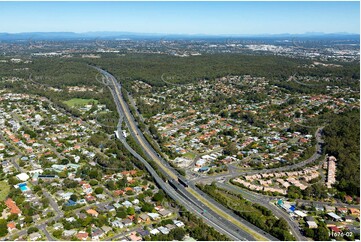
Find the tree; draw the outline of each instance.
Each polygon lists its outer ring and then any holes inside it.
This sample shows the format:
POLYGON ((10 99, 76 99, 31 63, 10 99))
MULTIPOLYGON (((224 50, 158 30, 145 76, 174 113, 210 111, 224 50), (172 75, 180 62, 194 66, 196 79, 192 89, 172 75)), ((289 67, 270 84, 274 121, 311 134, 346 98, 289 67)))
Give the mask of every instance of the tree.
POLYGON ((185 235, 186 235, 186 231, 182 228, 176 228, 171 231, 171 232, 175 240, 180 241, 182 241, 185 235))
POLYGON ((118 210, 116 214, 117 217, 122 218, 126 218, 127 217, 127 213, 123 208, 122 210, 118 210))
POLYGON ((67 173, 64 171, 62 171, 58 173, 59 178, 63 178, 63 179, 67 177, 67 173))
POLYGON ((300 188, 293 185, 288 188, 288 192, 287 193, 288 197, 292 198, 297 199, 302 197, 302 192, 300 188))
POLYGON ((31 216, 26 216, 25 215, 24 222, 29 224, 33 222, 33 220, 31 216))
POLYGON ((316 240, 321 241, 325 241, 329 240, 329 232, 327 228, 323 226, 319 226, 316 230, 316 240))
POLYGON ((231 142, 229 143, 228 143, 226 147, 225 147, 223 152, 224 152, 225 155, 236 155, 238 151, 237 146, 236 148, 236 144, 235 142, 231 142))
POLYGON ((98 170, 93 169, 93 171, 92 169, 89 173, 89 177, 92 179, 98 178, 99 175, 98 170))
POLYGON ((54 237, 60 239, 62 235, 63 231, 61 230, 55 230, 52 234, 54 237))
POLYGON ((163 191, 164 190, 159 190, 159 192, 155 194, 154 195, 152 199, 154 201, 159 202, 163 201, 164 197, 165 199, 165 195, 163 191))
POLYGON ((310 238, 314 238, 315 234, 313 229, 307 228, 304 229, 305 235, 305 236, 310 238))
POLYGON ((88 183, 92 186, 94 186, 98 185, 98 181, 93 179, 88 183))
POLYGON ((70 197, 71 200, 75 202, 77 202, 78 198, 79 197, 75 194, 72 194, 70 197))
POLYGON ((7 227, 7 221, 3 219, 0 219, 0 237, 1 237, 5 236, 8 232, 7 227))
POLYGON ((95 188, 94 192, 97 194, 102 194, 104 190, 102 187, 98 187, 96 188, 95 188))
POLYGON ((154 207, 153 206, 152 204, 148 203, 145 202, 145 204, 144 202, 141 208, 142 211, 145 212, 152 212, 154 207))
POLYGON ((39 229, 35 227, 31 227, 27 230, 27 234, 31 234, 35 232, 38 232, 39 230, 39 229))
POLYGON ((134 215, 135 214, 135 210, 134 207, 128 207, 127 210, 127 214, 130 215, 134 215))

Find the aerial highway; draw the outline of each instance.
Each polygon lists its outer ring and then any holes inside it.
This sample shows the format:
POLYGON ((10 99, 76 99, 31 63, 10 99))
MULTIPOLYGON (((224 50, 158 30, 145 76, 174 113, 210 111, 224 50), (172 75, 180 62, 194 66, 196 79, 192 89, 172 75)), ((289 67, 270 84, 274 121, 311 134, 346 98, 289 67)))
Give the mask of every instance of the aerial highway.
POLYGON ((157 183, 168 195, 187 209, 202 218, 204 222, 213 227, 220 232, 226 235, 233 240, 277 240, 276 238, 267 233, 236 215, 230 210, 221 205, 202 192, 192 184, 186 187, 178 182, 179 176, 175 170, 165 161, 154 150, 146 140, 137 126, 135 121, 129 110, 129 108, 122 95, 121 90, 121 86, 111 74, 99 68, 95 67, 99 72, 103 74, 106 79, 106 83, 110 89, 114 98, 118 111, 127 125, 132 136, 142 148, 147 157, 155 162, 160 170, 166 177, 168 182, 163 181, 150 164, 130 147, 123 136, 119 124, 116 131, 118 138, 130 152, 144 164, 146 168, 154 178, 157 183))

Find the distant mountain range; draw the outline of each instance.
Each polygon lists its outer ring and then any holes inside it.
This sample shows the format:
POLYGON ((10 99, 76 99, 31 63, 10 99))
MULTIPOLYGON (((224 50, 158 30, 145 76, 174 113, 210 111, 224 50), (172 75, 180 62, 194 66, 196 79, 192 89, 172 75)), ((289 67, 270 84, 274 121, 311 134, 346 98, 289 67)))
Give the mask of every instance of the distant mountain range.
POLYGON ((324 38, 328 39, 332 38, 339 39, 360 39, 360 34, 346 33, 333 33, 311 32, 300 34, 291 34, 287 33, 279 34, 259 34, 255 35, 247 34, 242 35, 240 34, 218 35, 196 34, 171 34, 149 33, 118 32, 87 32, 83 33, 65 32, 39 32, 17 33, 0 33, 0 41, 14 41, 49 40, 94 40, 101 39, 105 40, 126 39, 164 39, 168 40, 183 39, 211 39, 234 38, 309 38, 324 38))

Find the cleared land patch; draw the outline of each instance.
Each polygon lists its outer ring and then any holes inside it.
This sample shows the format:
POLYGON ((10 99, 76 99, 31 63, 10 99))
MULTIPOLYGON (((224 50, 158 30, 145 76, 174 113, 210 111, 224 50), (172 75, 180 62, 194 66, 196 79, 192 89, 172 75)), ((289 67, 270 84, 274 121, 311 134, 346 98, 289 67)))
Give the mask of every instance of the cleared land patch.
POLYGON ((98 102, 98 100, 92 99, 84 99, 78 98, 74 98, 63 102, 64 103, 70 107, 81 106, 83 106, 94 103, 95 104, 99 103, 98 102))

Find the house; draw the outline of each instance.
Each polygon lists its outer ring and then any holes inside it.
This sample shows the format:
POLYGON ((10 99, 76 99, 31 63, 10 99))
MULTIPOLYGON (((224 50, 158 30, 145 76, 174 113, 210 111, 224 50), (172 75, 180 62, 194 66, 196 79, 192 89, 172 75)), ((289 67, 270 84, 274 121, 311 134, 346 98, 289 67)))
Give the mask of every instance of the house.
POLYGON ((31 234, 30 233, 29 238, 32 242, 33 241, 39 240, 41 238, 41 234, 37 232, 35 232, 31 234))
POLYGON ((326 214, 333 220, 336 221, 342 221, 342 218, 336 214, 332 212, 326 214))
POLYGON ((98 216, 98 212, 96 210, 92 209, 89 209, 85 211, 90 215, 94 217, 97 217, 98 216))
POLYGON ((327 220, 325 221, 326 227, 330 228, 329 227, 337 226, 336 225, 335 221, 327 220))
POLYGON ((103 194, 96 194, 96 198, 97 198, 101 200, 105 200, 106 198, 107 197, 103 194))
POLYGON ((125 201, 121 204, 127 208, 132 206, 133 204, 127 200, 128 201, 125 201))
POLYGON ((134 190, 137 194, 141 192, 143 188, 138 186, 137 186, 133 188, 134 190))
POLYGON ((317 223, 314 221, 306 221, 307 225, 308 228, 313 229, 318 227, 317 223))
POLYGON ((164 226, 170 230, 170 231, 176 228, 176 225, 172 224, 168 224, 164 226))
POLYGON ((156 229, 151 230, 150 233, 150 234, 155 235, 161 232, 159 230, 155 228, 156 229))
POLYGON ((139 227, 136 231, 139 235, 143 237, 143 238, 150 235, 150 232, 147 230, 140 228, 139 227))
POLYGON ((25 173, 21 173, 15 176, 17 177, 17 178, 22 181, 26 181, 30 178, 29 175, 28 175, 25 173))
POLYGON ((144 214, 139 215, 139 218, 144 222, 149 222, 150 220, 149 216, 148 215, 144 213, 144 214))
POLYGON ((114 203, 113 206, 117 209, 121 207, 122 206, 118 203, 114 203))
POLYGON ((82 220, 86 218, 88 216, 86 214, 82 213, 78 213, 76 214, 78 218, 82 220))
POLYGON ((63 229, 63 224, 59 223, 55 223, 53 226, 54 230, 58 230, 63 229))
POLYGON ((97 206, 97 211, 101 212, 102 213, 107 212, 107 210, 105 206, 106 205, 100 204, 98 205, 97 206))
POLYGON ((297 216, 302 217, 306 217, 307 215, 307 214, 299 210, 295 210, 294 212, 297 216))
POLYGON ((316 211, 320 211, 323 212, 324 211, 324 207, 319 205, 315 205, 314 208, 315 206, 316 211))
POLYGON ((337 207, 336 211, 339 213, 343 214, 347 214, 348 210, 347 208, 343 207, 337 207))
POLYGON ((124 226, 124 225, 121 221, 117 219, 118 220, 115 220, 111 222, 111 226, 117 228, 123 228, 124 226))
POLYGON ((73 196, 73 193, 72 192, 68 192, 66 193, 60 193, 59 196, 64 200, 69 200, 72 194, 73 196))
POLYGON ((331 233, 331 236, 333 234, 337 234, 341 232, 341 230, 335 226, 331 227, 330 226, 330 230, 334 233, 331 233))
POLYGON ((127 192, 130 191, 128 192, 133 192, 133 188, 129 187, 127 187, 124 189, 126 193, 127 192))
POLYGON ((325 208, 325 212, 335 212, 335 208, 336 207, 332 206, 325 205, 324 208, 325 208))
POLYGON ((124 226, 128 227, 132 225, 134 223, 128 218, 124 219, 123 218, 122 222, 124 225, 124 226))
POLYGON ((183 227, 186 225, 181 221, 177 220, 173 220, 173 223, 178 227, 183 227))
POLYGON ((129 240, 132 241, 140 241, 143 239, 141 237, 136 235, 136 232, 131 232, 129 236, 128 237, 129 240))
POLYGON ((360 216, 360 210, 356 208, 349 208, 349 211, 351 214, 352 215, 360 216))
POLYGON ((168 228, 162 226, 157 228, 159 229, 158 230, 163 234, 169 234, 169 232, 170 232, 168 228))
POLYGON ((354 200, 353 199, 351 196, 347 195, 344 196, 344 201, 348 203, 350 203, 354 200))
POLYGON ((92 232, 91 234, 92 240, 98 240, 105 235, 103 231, 102 230, 98 228, 94 228, 93 230, 92 228, 92 232))
POLYGON ((165 209, 158 212, 162 217, 167 217, 171 215, 173 213, 170 211, 165 209))
POLYGON ((147 214, 153 221, 156 220, 160 219, 160 215, 156 213, 149 213, 147 214))
POLYGON ((344 217, 344 221, 350 223, 354 221, 354 218, 351 216, 348 215, 344 217))
POLYGON ((92 202, 96 200, 97 199, 93 196, 89 194, 84 197, 87 202, 92 202))
POLYGON ((82 240, 87 240, 89 235, 87 232, 81 231, 80 232, 76 234, 77 239, 82 240))
POLYGON ((66 221, 71 223, 72 222, 76 221, 77 220, 73 217, 70 217, 65 219, 66 221))
POLYGON ((114 196, 119 196, 124 194, 124 191, 120 190, 115 190, 113 193, 114 196))
POLYGON ((21 211, 15 203, 11 198, 7 198, 9 199, 6 199, 5 203, 8 208, 9 208, 11 214, 14 214, 21 215, 21 211))
POLYGON ((13 222, 9 222, 7 225, 8 232, 11 233, 12 231, 16 229, 16 225, 15 222, 11 221, 13 222))
POLYGON ((303 220, 308 221, 315 221, 315 218, 311 216, 307 216, 303 218, 305 219, 303 220))
POLYGON ((70 230, 64 230, 63 232, 63 236, 67 238, 74 236, 77 232, 76 230, 72 229, 70 230))
POLYGON ((100 228, 104 231, 105 235, 106 234, 111 231, 112 231, 112 228, 108 226, 104 225, 100 228))
POLYGON ((115 207, 111 205, 106 205, 105 207, 107 211, 112 212, 116 211, 115 210, 115 207))

